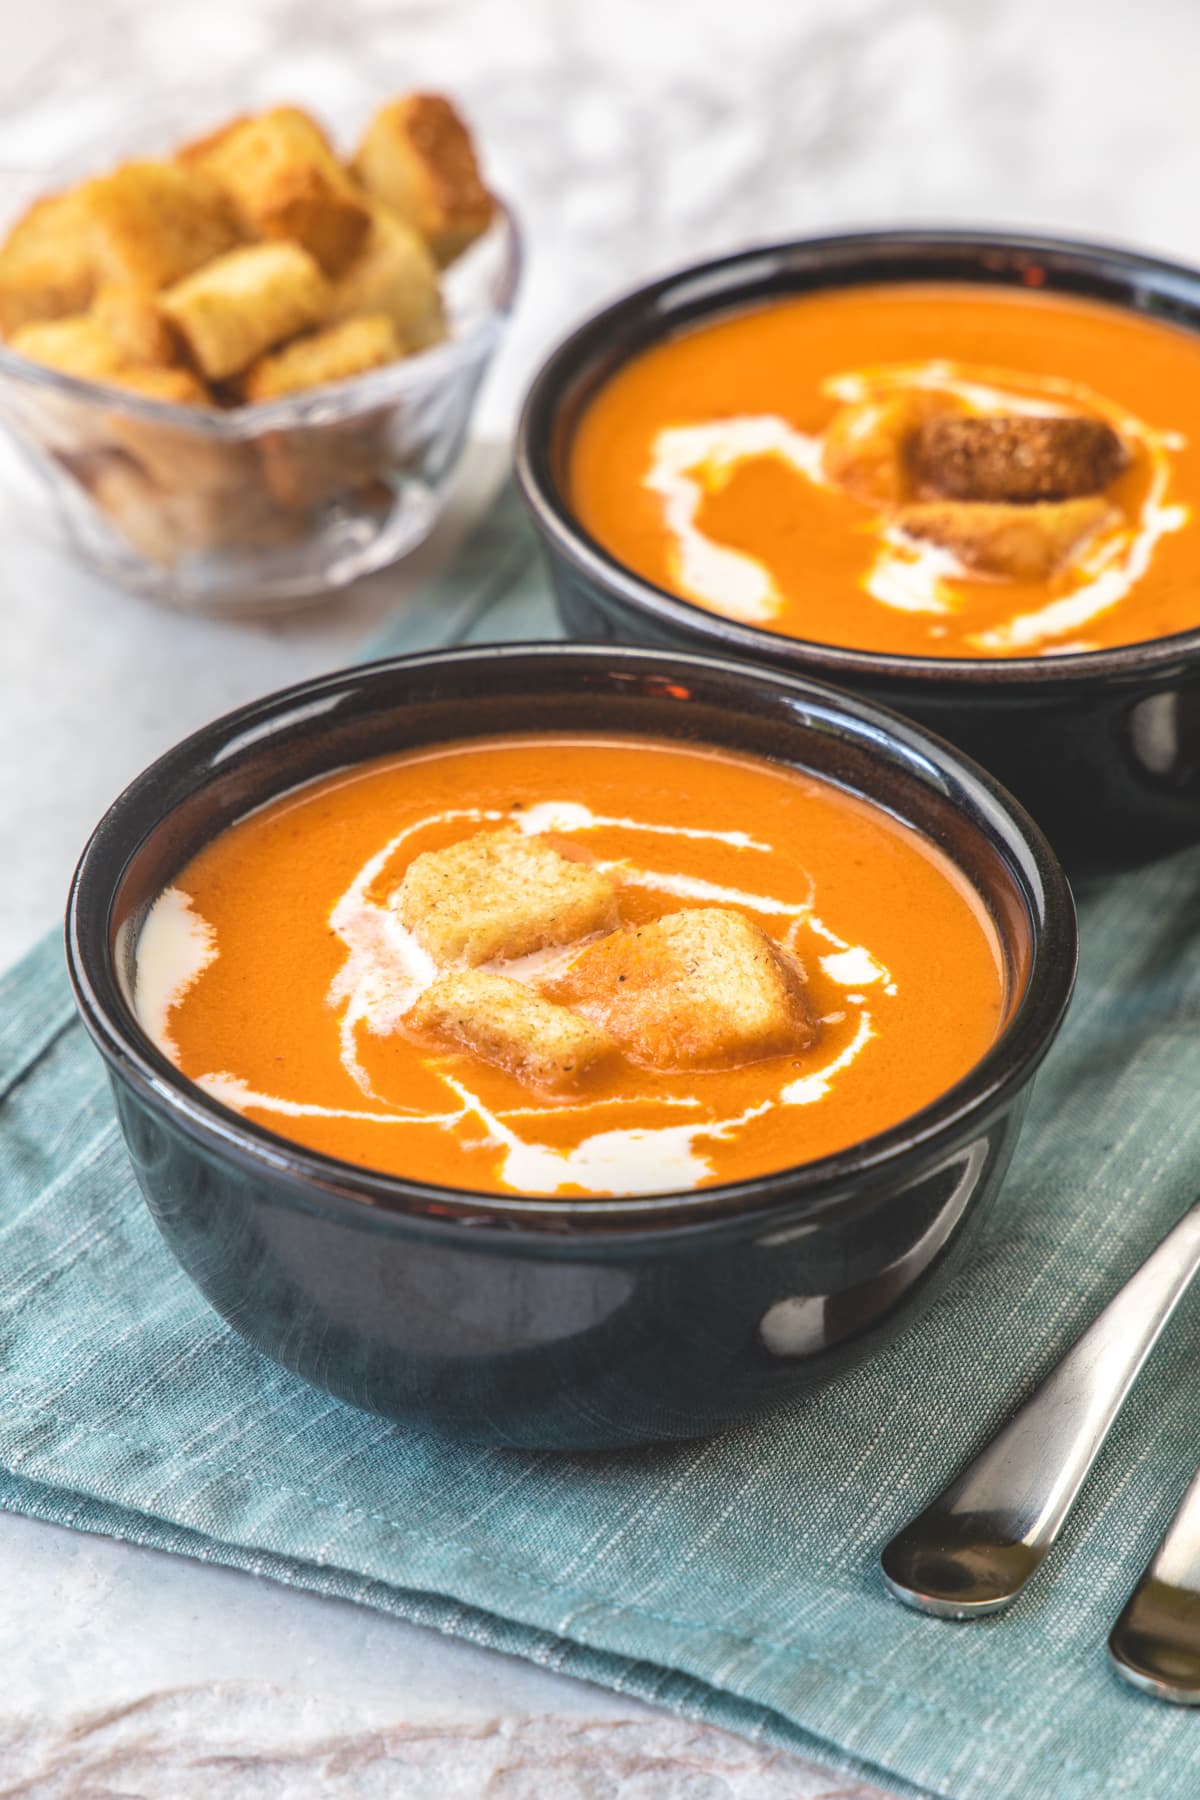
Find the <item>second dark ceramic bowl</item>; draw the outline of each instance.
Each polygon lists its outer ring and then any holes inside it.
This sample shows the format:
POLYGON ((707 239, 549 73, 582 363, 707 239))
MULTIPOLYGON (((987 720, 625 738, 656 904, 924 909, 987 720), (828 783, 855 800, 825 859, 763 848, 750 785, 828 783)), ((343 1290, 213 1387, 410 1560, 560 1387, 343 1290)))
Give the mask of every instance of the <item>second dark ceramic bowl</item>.
POLYGON ((892 1336, 929 1297, 985 1214, 1013 1150, 1032 1079, 1066 1009, 1074 973, 1075 929, 1070 890, 1041 833, 984 774, 906 722, 818 685, 709 658, 570 646, 509 647, 438 653, 377 664, 299 686, 218 721, 161 758, 109 809, 83 854, 69 899, 68 959, 80 1011, 108 1064, 123 1132, 143 1193, 169 1246, 214 1306, 268 1354, 354 1404, 481 1442, 574 1448, 699 1435, 822 1379, 892 1336), (454 739, 559 730, 649 735, 715 744, 815 771, 884 806, 939 844, 974 885, 992 915, 1009 969, 1014 1004, 997 1044, 959 1084, 903 1123, 841 1153, 731 1186, 618 1200, 579 1201, 460 1192, 340 1163, 263 1129, 194 1087, 152 1046, 130 1003, 137 933, 148 906, 202 845, 236 818, 295 784, 369 758, 454 739))
POLYGON ((577 636, 715 651, 831 681, 904 712, 946 736, 990 768, 1027 805, 1073 868, 1102 868, 1134 862, 1200 839, 1200 630, 1096 653, 1050 658, 966 660, 876 654, 805 641, 725 619, 657 587, 620 564, 575 520, 566 490, 566 464, 573 432, 592 395, 621 365, 658 340, 732 310, 811 290, 856 284, 926 281, 1011 285, 1085 296, 1200 331, 1200 272, 1126 251, 1062 240, 975 232, 897 231, 857 234, 757 248, 682 270, 631 293, 592 317, 552 352, 530 389, 517 437, 517 477, 547 550, 563 622, 577 636))

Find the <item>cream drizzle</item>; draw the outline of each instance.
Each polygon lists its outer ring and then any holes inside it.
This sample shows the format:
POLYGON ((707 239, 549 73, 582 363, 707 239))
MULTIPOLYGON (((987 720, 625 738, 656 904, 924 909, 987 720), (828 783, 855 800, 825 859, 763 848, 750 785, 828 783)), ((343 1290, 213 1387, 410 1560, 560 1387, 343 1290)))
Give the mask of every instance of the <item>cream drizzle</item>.
MULTIPOLYGON (((883 365, 834 375, 822 384, 822 392, 846 404, 862 404, 875 397, 915 390, 945 392, 978 412, 1006 412, 1048 417, 1078 408, 1105 418, 1121 435, 1144 450, 1152 476, 1135 525, 1123 524, 1105 529, 1078 560, 1083 578, 1071 593, 968 638, 977 650, 1061 654, 1079 650, 1079 644, 1050 641, 1078 630, 1123 601, 1146 572, 1159 540, 1188 523, 1190 507, 1165 502, 1170 478, 1169 452, 1184 444, 1180 434, 1156 429, 1083 385, 1051 376, 1017 380, 1006 371, 983 369, 967 372, 960 366, 940 359, 911 364, 883 365)), ((672 579, 681 592, 743 622, 770 626, 785 600, 765 563, 709 538, 696 523, 706 497, 726 485, 741 463, 775 455, 816 487, 831 488, 823 467, 824 437, 796 431, 777 415, 742 415, 659 431, 642 485, 663 498, 663 521, 674 540, 672 579)), ((878 552, 860 584, 871 598, 895 611, 946 617, 961 609, 964 597, 954 584, 973 578, 950 550, 907 537, 898 527, 884 525, 878 552)), ((945 635, 933 624, 931 635, 945 635)))
POLYGON ((195 911, 189 896, 176 886, 170 886, 158 898, 148 912, 138 939, 133 1006, 139 1023, 163 1053, 177 1065, 180 1052, 170 1029, 170 1015, 197 979, 219 954, 213 926, 195 911))
MULTIPOLYGON (((374 897, 399 849, 422 833, 446 823, 510 822, 532 836, 547 830, 564 835, 604 828, 722 842, 754 853, 773 849, 745 834, 598 815, 576 802, 557 800, 511 814, 469 807, 432 814, 407 826, 366 861, 330 911, 330 924, 345 946, 347 955, 329 990, 328 1003, 338 1014, 339 1053, 343 1066, 367 1099, 377 1101, 380 1110, 333 1107, 260 1092, 230 1070, 204 1074, 196 1083, 222 1105, 290 1118, 330 1118, 391 1125, 434 1125, 453 1133, 472 1115, 484 1125, 489 1142, 504 1153, 500 1179, 519 1192, 551 1194, 567 1186, 612 1195, 684 1190, 710 1177, 713 1165, 696 1146, 731 1134, 780 1105, 810 1104, 827 1093, 831 1079, 855 1060, 876 1033, 864 1009, 853 1039, 827 1067, 782 1085, 778 1093, 733 1118, 597 1131, 566 1151, 522 1135, 513 1122, 582 1110, 622 1109, 634 1105, 695 1109, 703 1104, 697 1096, 610 1096, 597 1101, 516 1107, 494 1112, 446 1068, 436 1072, 460 1103, 459 1108, 436 1113, 401 1107, 375 1092, 359 1055, 359 1033, 390 1034, 437 972, 432 961, 399 922, 390 890, 383 899, 374 897)), ((809 929, 835 949, 819 960, 827 975, 844 988, 880 983, 888 995, 897 992, 889 973, 865 947, 849 944, 814 915, 812 885, 802 899, 789 900, 619 861, 598 865, 612 870, 622 883, 709 904, 722 904, 790 920, 784 946, 795 952, 799 931, 809 929)), ((138 989, 143 989, 143 957, 149 947, 147 992, 154 1001, 138 1018, 176 1064, 179 1053, 169 1032, 169 1015, 199 971, 201 948, 208 961, 217 954, 215 934, 179 889, 168 889, 151 908, 138 945, 138 989)), ((542 982, 579 952, 576 943, 485 967, 525 982, 542 982)), ((862 995, 847 995, 847 1002, 861 1006, 862 995)))

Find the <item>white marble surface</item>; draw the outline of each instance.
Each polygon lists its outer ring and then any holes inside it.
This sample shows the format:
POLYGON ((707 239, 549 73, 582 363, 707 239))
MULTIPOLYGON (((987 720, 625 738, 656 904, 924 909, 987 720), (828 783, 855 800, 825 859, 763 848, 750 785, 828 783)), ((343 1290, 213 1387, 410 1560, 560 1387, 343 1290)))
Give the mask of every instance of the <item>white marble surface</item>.
MULTIPOLYGON (((1193 123, 1200 6, 1169 0, 734 0, 194 0, 4 0, 5 58, 0 73, 0 170, 50 161, 103 134, 144 98, 203 88, 216 115, 265 96, 312 98, 355 117, 374 94, 418 83, 454 89, 479 125, 496 179, 521 207, 533 249, 523 308, 480 415, 478 445, 457 513, 415 563, 286 623, 236 627, 160 614, 66 564, 29 489, 0 464, 0 962, 16 956, 58 915, 71 864, 90 824, 126 779, 182 732, 245 698, 342 661, 443 553, 489 480, 525 376, 550 338, 583 309, 635 278, 713 248, 794 232, 878 222, 982 222, 1064 229, 1200 258, 1200 134, 1193 123)), ((41 1797, 398 1796, 848 1796, 865 1792, 809 1767, 556 1676, 353 1609, 151 1553, 0 1516, 0 1793, 41 1797)))

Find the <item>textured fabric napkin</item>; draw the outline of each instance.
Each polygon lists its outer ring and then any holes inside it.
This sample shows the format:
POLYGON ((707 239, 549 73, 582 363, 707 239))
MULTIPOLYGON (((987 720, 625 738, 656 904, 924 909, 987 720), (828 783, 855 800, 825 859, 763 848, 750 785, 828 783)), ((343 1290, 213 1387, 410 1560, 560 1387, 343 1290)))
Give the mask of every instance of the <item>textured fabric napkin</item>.
MULTIPOLYGON (((310 1388, 243 1343, 207 1307, 163 1246, 133 1185, 98 1058, 74 1018, 56 933, 5 978, 0 999, 0 1502, 19 1512, 232 1566, 392 1612, 809 1754, 897 1789, 971 1800, 1178 1800, 1200 1793, 1200 1719, 1128 1692, 1106 1669, 1104 1637, 1200 1456, 1195 1313, 1180 1318, 1137 1389, 1054 1559, 1007 1618, 957 1626, 921 1619, 884 1597, 875 1563, 880 1546, 1029 1389, 1190 1201, 1200 1183, 1200 854, 1189 853, 1084 892, 1082 979, 1068 1024, 1042 1073, 1019 1152, 985 1238, 948 1296, 882 1358, 759 1424, 709 1442, 575 1458, 465 1449, 357 1412, 310 1388)), ((553 632, 544 581, 511 495, 505 495, 457 564, 373 649, 553 632)))

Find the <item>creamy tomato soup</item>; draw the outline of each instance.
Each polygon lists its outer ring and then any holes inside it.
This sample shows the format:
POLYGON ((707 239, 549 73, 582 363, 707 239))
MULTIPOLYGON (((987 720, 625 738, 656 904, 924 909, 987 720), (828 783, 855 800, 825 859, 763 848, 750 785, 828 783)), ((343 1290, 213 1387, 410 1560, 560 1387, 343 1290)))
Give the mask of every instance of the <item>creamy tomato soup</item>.
POLYGON ((554 735, 457 743, 360 765, 291 791, 228 828, 195 857, 153 905, 138 939, 135 998, 141 1024, 165 1054, 207 1093, 275 1132, 347 1161, 456 1188, 584 1197, 690 1189, 783 1168, 849 1146, 902 1120, 962 1078, 995 1040, 1010 1001, 998 938, 975 891, 934 846, 884 812, 824 781, 754 759, 655 740, 554 735))
POLYGON ((582 525, 621 562, 658 585, 717 613, 788 635, 858 649, 923 656, 1008 657, 1080 653, 1200 627, 1200 337, 1117 308, 1057 295, 991 287, 913 284, 825 291, 719 318, 646 350, 615 374, 586 409, 570 451, 569 499, 582 525))

